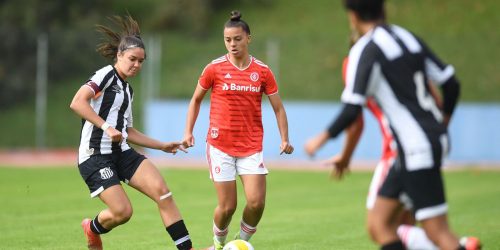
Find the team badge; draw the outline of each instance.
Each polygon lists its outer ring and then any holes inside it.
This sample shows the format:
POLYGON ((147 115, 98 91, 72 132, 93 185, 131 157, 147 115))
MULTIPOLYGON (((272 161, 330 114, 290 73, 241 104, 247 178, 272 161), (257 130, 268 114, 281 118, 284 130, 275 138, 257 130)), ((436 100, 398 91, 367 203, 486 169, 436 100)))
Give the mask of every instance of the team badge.
POLYGON ((212 138, 214 139, 218 137, 219 133, 219 129, 217 128, 211 128, 211 132, 210 133, 212 138))
POLYGON ((113 175, 113 171, 109 168, 111 167, 108 167, 104 168, 99 170, 99 171, 101 175, 101 179, 103 179, 103 180, 111 178, 113 175))
POLYGON ((252 72, 250 75, 250 79, 254 82, 258 81, 259 77, 259 74, 256 72, 252 72))

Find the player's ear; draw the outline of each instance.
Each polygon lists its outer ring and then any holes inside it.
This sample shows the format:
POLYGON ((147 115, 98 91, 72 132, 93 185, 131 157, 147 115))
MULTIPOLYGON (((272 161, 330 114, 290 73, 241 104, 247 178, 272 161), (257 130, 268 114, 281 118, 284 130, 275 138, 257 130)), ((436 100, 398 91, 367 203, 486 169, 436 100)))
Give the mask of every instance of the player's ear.
POLYGON ((250 35, 248 35, 247 39, 247 43, 250 44, 251 42, 251 40, 252 36, 250 35))

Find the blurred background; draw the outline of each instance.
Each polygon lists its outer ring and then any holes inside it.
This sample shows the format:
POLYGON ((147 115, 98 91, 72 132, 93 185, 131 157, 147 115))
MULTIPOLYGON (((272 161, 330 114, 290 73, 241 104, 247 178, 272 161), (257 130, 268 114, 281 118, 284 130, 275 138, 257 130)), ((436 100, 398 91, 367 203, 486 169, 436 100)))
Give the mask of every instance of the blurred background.
MULTIPOLYGON (((223 24, 228 19, 230 10, 239 9, 250 26, 253 38, 250 53, 268 64, 275 73, 290 121, 291 139, 297 149, 297 158, 303 158, 302 147, 304 140, 325 128, 335 115, 342 88, 341 75, 342 59, 347 55, 349 29, 345 12, 340 1, 322 0, 166 0, 119 1, 77 0, 54 1, 26 0, 21 1, 3 0, 0 4, 0 112, 0 125, 3 133, 0 137, 0 151, 77 149, 79 142, 81 119, 70 111, 69 104, 74 94, 94 71, 111 62, 94 52, 100 38, 95 30, 95 24, 111 25, 107 17, 129 13, 139 22, 146 45, 148 59, 140 75, 130 81, 135 90, 134 107, 134 126, 152 136, 164 140, 181 140, 187 106, 202 68, 212 60, 226 53, 222 37, 223 24)), ((452 159, 463 162, 500 162, 500 73, 499 69, 500 49, 500 33, 497 28, 500 23, 500 2, 493 0, 474 1, 462 0, 431 1, 389 0, 387 4, 388 21, 402 26, 419 35, 444 61, 453 65, 462 84, 461 102, 451 127, 453 144, 452 159)), ((369 120, 365 138, 356 155, 362 159, 377 160, 380 150, 377 125, 369 120)), ((271 157, 277 156, 276 123, 273 116, 265 113, 266 135, 265 149, 272 147, 271 157)), ((202 157, 203 143, 207 123, 201 115, 196 134, 199 147, 189 157, 202 157)), ((322 151, 324 155, 332 154, 341 144, 341 140, 335 140, 337 144, 322 151)))

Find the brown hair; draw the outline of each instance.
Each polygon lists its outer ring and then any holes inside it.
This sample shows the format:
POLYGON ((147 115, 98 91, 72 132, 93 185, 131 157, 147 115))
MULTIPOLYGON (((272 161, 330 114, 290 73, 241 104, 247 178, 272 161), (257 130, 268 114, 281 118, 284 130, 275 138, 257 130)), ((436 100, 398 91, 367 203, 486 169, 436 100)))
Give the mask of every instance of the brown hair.
POLYGON ((238 10, 232 10, 230 14, 230 19, 226 22, 224 26, 225 28, 236 27, 241 27, 249 36, 250 34, 250 30, 249 26, 245 21, 241 19, 242 15, 238 10))
POLYGON ((118 16, 114 16, 107 18, 111 21, 117 26, 121 27, 121 32, 114 32, 111 28, 101 25, 96 25, 96 30, 103 35, 104 42, 97 45, 96 51, 101 55, 106 58, 115 59, 118 52, 122 52, 128 49, 137 47, 145 49, 144 44, 140 36, 140 29, 137 21, 133 19, 130 15, 124 17, 118 16))

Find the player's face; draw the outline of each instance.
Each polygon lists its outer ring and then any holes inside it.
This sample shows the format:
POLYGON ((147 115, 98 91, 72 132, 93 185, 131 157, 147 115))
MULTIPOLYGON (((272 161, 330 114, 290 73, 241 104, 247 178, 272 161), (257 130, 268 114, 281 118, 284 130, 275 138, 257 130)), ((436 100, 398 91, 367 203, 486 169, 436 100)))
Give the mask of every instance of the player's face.
POLYGON ((132 77, 138 74, 142 67, 142 65, 145 59, 145 53, 144 49, 140 48, 132 48, 118 53, 117 57, 117 61, 115 66, 118 72, 122 78, 132 77))
POLYGON ((224 29, 224 40, 226 48, 231 56, 238 58, 242 58, 248 54, 248 45, 252 37, 246 33, 241 27, 230 27, 224 29))

